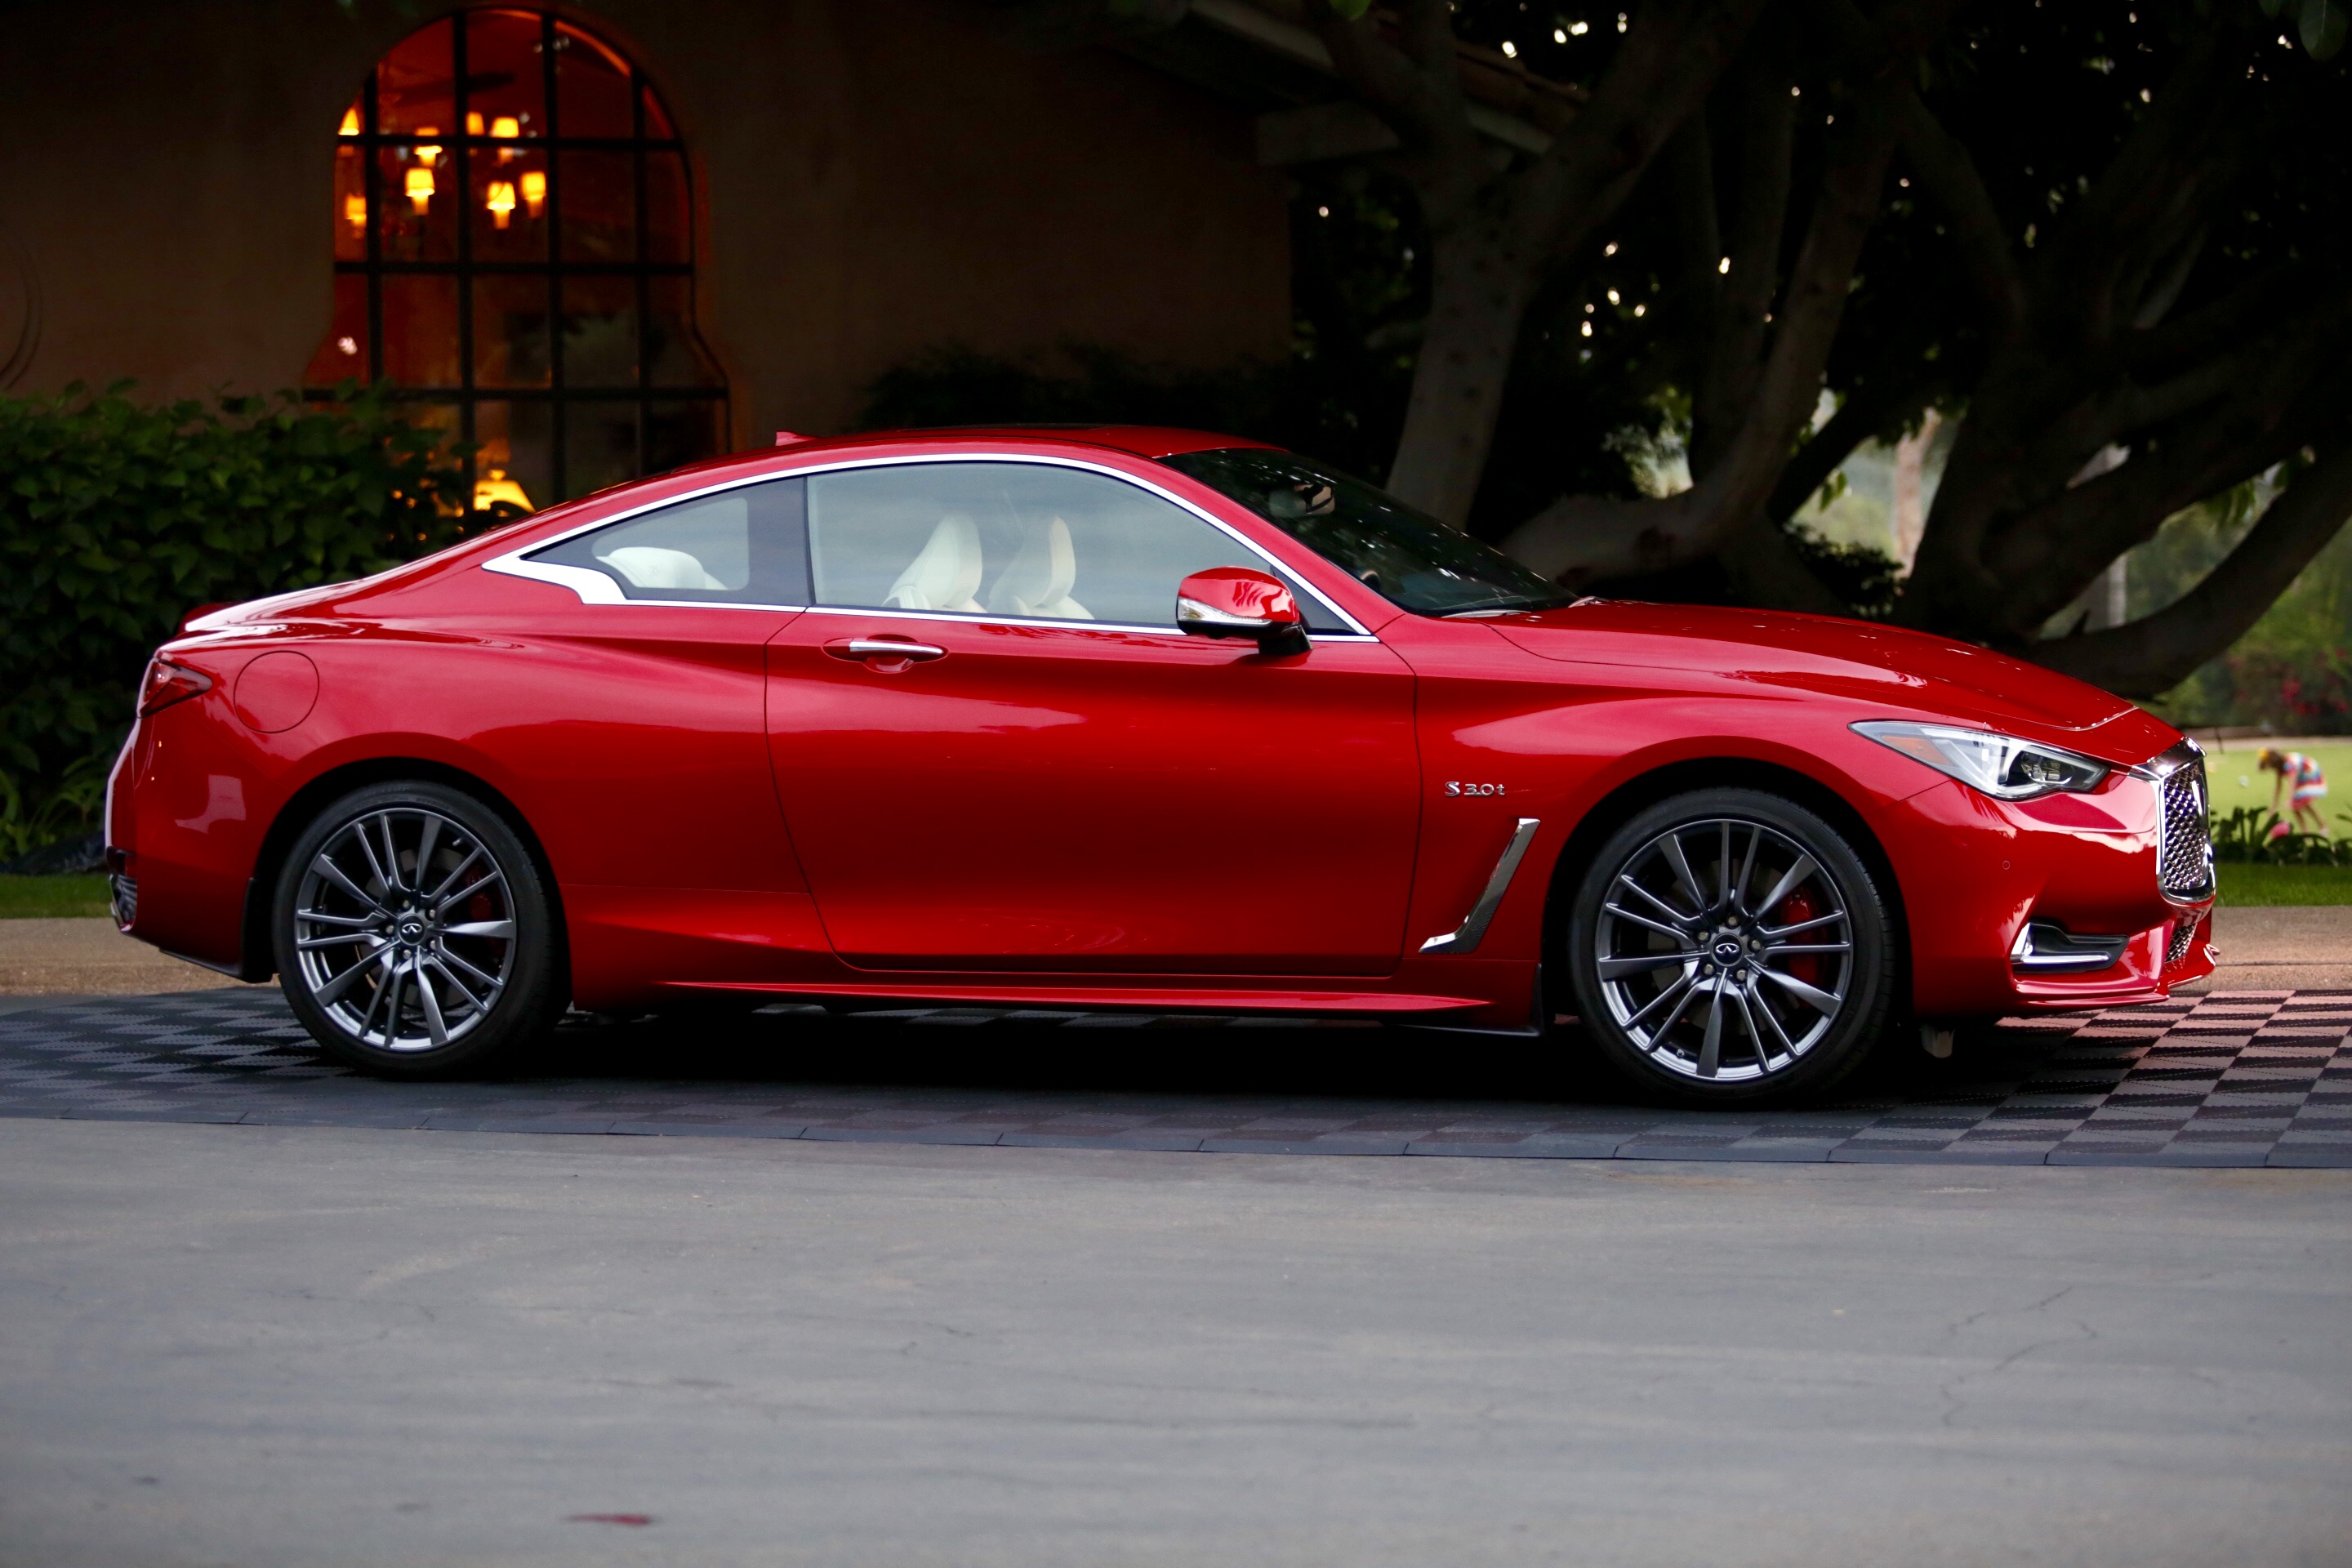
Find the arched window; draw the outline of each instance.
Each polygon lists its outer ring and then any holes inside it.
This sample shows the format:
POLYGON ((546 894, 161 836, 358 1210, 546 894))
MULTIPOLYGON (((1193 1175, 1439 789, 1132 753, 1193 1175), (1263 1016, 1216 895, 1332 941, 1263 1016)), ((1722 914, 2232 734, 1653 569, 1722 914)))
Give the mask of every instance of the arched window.
POLYGON ((692 205, 688 163, 669 115, 642 75, 614 48, 576 26, 539 11, 488 7, 461 11, 414 32, 382 59, 339 125, 334 197, 335 321, 304 378, 314 397, 347 378, 387 379, 421 421, 477 445, 477 500, 518 500, 534 508, 718 453, 726 447, 726 385, 695 329, 692 205))

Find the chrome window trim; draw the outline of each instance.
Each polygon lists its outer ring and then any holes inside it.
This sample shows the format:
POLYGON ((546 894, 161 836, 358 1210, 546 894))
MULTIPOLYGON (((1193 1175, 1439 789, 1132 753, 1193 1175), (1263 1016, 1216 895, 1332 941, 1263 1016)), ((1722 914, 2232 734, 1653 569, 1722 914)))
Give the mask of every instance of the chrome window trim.
POLYGON ((644 514, 756 484, 864 468, 943 462, 992 462, 1060 467, 1097 474, 1134 487, 1188 513, 1226 535, 1254 558, 1282 572, 1349 627, 1350 631, 1309 633, 1312 637, 1327 640, 1378 640, 1362 623, 1294 568, 1205 509, 1152 482, 1108 465, 1077 458, 996 452, 954 452, 844 459, 730 479, 583 523, 482 563, 482 570, 570 588, 585 603, 903 616, 971 623, 1180 634, 1172 620, 1167 626, 1005 616, 956 612, 915 612, 873 606, 801 605, 629 598, 607 575, 584 568, 534 562, 528 557, 582 535, 619 524, 644 514), (592 588, 577 578, 594 578, 599 585, 592 588))
POLYGON ((1476 951, 1540 824, 1540 819, 1518 818, 1513 834, 1478 900, 1459 926, 1453 931, 1427 939, 1419 948, 1422 954, 1467 954, 1476 951))

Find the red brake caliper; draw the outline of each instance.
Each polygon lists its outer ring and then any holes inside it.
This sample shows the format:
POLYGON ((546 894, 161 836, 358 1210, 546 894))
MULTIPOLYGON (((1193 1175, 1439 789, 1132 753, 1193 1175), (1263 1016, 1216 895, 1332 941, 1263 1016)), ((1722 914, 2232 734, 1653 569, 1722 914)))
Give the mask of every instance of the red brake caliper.
MULTIPOLYGON (((1821 912, 1803 889, 1790 894, 1768 918, 1769 924, 1785 926, 1813 919, 1821 912)), ((1819 984, 1821 962, 1818 954, 1804 953, 1791 956, 1783 961, 1783 971, 1792 978, 1809 984, 1819 984)), ((1811 942, 1811 933, 1801 933, 1792 940, 1801 942, 1811 942)))

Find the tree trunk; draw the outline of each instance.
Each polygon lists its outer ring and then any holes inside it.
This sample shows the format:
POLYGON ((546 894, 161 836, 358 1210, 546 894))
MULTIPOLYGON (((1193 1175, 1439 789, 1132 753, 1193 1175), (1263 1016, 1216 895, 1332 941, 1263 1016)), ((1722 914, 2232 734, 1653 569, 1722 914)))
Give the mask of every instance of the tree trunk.
POLYGON ((1433 236, 1433 302, 1396 457, 1385 488, 1457 529, 1465 526, 1489 454, 1507 377, 1537 272, 1500 223, 1482 216, 1433 236))

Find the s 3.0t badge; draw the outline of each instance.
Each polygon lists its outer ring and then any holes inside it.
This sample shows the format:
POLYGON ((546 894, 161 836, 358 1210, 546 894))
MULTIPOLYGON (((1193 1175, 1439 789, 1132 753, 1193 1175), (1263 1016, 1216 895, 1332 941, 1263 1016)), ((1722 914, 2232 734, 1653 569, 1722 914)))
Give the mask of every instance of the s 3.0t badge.
POLYGON ((1505 784, 1498 783, 1478 783, 1456 781, 1445 781, 1443 793, 1450 796, 1502 796, 1507 793, 1505 784))

